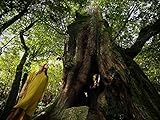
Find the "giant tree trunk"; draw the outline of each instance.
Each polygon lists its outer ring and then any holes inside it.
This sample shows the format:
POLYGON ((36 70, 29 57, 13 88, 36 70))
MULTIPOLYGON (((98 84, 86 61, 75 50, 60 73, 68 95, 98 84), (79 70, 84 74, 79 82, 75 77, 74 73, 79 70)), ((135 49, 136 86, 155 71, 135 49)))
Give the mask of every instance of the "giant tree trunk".
POLYGON ((50 108, 47 113, 39 118, 45 120, 43 119, 51 120, 60 119, 61 115, 65 109, 74 106, 78 106, 85 105, 89 107, 89 110, 87 118, 89 120, 145 120, 143 119, 152 120, 158 120, 160 117, 160 97, 157 92, 148 79, 139 67, 133 60, 133 57, 129 56, 124 50, 116 45, 112 39, 110 27, 106 23, 101 17, 96 10, 92 15, 86 16, 79 16, 75 21, 75 22, 68 26, 68 33, 70 36, 69 40, 65 47, 64 58, 63 84, 63 86, 60 95, 57 100, 56 104, 50 108), (86 97, 84 93, 88 93, 86 97))

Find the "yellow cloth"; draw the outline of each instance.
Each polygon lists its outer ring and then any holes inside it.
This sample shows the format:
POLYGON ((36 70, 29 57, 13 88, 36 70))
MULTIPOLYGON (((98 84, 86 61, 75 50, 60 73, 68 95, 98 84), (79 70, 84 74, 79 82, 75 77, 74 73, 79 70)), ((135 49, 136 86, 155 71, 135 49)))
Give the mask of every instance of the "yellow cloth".
POLYGON ((44 72, 40 73, 38 73, 34 72, 30 74, 26 82, 28 83, 26 84, 28 84, 26 89, 21 99, 19 99, 18 103, 13 107, 16 108, 22 108, 25 112, 25 113, 31 117, 33 114, 36 108, 38 103, 41 98, 44 91, 47 86, 48 82, 48 79, 44 72))

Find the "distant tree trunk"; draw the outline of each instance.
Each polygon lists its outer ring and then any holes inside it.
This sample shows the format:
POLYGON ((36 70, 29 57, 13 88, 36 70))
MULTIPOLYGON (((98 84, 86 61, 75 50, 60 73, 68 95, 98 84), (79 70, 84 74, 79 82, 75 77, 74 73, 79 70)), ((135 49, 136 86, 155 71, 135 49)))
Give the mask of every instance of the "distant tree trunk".
MULTIPOLYGON (((26 61, 28 56, 28 53, 29 49, 27 45, 26 47, 25 41, 23 36, 24 32, 29 30, 34 24, 37 20, 33 22, 23 30, 20 31, 20 39, 22 44, 22 48, 23 47, 25 51, 20 61, 20 62, 17 66, 16 71, 15 78, 12 84, 12 87, 6 102, 3 112, 1 113, 0 120, 6 120, 7 117, 10 113, 12 109, 16 102, 16 99, 18 94, 20 83, 21 80, 23 67, 26 61)), ((24 74, 24 78, 22 82, 23 85, 25 79, 27 78, 26 74, 24 74)))
POLYGON ((26 81, 28 76, 28 73, 24 73, 23 75, 21 88, 21 90, 26 81))
POLYGON ((19 64, 17 65, 15 78, 12 84, 12 86, 11 90, 9 94, 9 97, 7 99, 3 112, 1 114, 0 119, 2 120, 6 120, 6 119, 9 114, 11 110, 15 104, 19 89, 21 78, 22 74, 23 66, 24 65, 28 55, 28 49, 27 52, 25 52, 19 64))
MULTIPOLYGON (((78 106, 85 105, 89 107, 89 111, 88 113, 87 120, 146 120, 159 120, 160 116, 160 97, 155 89, 143 72, 139 67, 133 60, 133 59, 137 54, 129 52, 132 48, 127 50, 127 52, 123 49, 119 47, 112 41, 112 37, 110 28, 102 18, 98 11, 95 10, 93 14, 86 16, 79 16, 75 21, 75 22, 68 26, 68 33, 70 36, 69 40, 65 47, 64 58, 63 85, 61 90, 60 95, 54 105, 49 108, 44 115, 37 118, 37 120, 52 120, 61 119, 61 113, 67 108, 74 106, 78 106), (88 93, 86 97, 84 93, 88 93)), ((154 31, 149 33, 151 33, 150 37, 153 35, 159 33, 154 31)), ((139 42, 144 36, 142 34, 138 39, 139 42)), ((137 50, 139 51, 144 44, 137 50)), ((148 37, 145 41, 146 41, 150 38, 148 37)), ((151 28, 154 28, 152 24, 151 28)), ((160 31, 159 29, 156 31, 160 31)))

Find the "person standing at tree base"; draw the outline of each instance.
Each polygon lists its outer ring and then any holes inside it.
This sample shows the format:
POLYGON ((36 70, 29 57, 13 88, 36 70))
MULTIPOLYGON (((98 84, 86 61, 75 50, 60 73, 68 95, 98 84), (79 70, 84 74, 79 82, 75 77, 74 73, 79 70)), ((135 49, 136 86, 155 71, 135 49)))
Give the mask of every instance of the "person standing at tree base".
POLYGON ((44 64, 39 70, 38 72, 34 72, 29 75, 19 95, 19 99, 17 104, 15 105, 7 119, 8 120, 30 120, 41 98, 45 89, 46 89, 48 82, 48 78, 47 73, 48 65, 46 64, 44 64))

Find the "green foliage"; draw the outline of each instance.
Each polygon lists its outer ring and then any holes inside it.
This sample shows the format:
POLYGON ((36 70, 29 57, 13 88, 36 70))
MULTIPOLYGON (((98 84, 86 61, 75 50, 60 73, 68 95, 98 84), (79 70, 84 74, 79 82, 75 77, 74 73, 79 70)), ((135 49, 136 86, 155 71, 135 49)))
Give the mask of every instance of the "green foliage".
POLYGON ((160 40, 159 35, 154 37, 153 36, 152 40, 151 40, 147 43, 145 45, 141 52, 136 58, 136 63, 137 61, 142 69, 150 79, 156 86, 160 91, 160 87, 156 85, 160 85, 160 66, 159 68, 160 64, 160 40))
POLYGON ((15 68, 19 61, 20 56, 19 55, 18 53, 17 55, 16 49, 9 49, 11 50, 7 50, 7 52, 3 53, 0 57, 0 97, 1 95, 0 100, 0 108, 1 110, 4 106, 5 101, 8 96, 8 94, 11 88, 12 82, 13 78, 14 80, 15 73, 15 69, 17 68, 15 68))
MULTIPOLYGON (((26 64, 24 67, 23 73, 27 72, 31 72, 33 70, 38 70, 40 65, 47 62, 50 62, 51 64, 49 67, 48 73, 49 79, 48 91, 52 92, 52 96, 57 96, 57 95, 59 91, 58 89, 62 74, 62 61, 56 60, 57 56, 62 56, 63 46, 63 41, 64 37, 56 32, 52 28, 48 27, 42 23, 41 22, 37 22, 30 30, 26 32, 24 36, 26 44, 29 48, 29 56, 27 60, 26 64)), ((1 63, 0 69, 0 73, 1 77, 0 82, 1 83, 3 87, 1 87, 0 92, 1 96, 2 96, 0 100, 1 102, 1 108, 3 108, 4 104, 4 102, 6 99, 11 86, 14 79, 15 73, 16 68, 19 63, 20 59, 21 59, 24 52, 24 49, 22 48, 18 33, 13 31, 12 29, 14 28, 10 27, 9 31, 5 34, 7 35, 0 38, 4 40, 1 42, 1 46, 3 47, 1 56, 0 57, 0 65, 1 63), (14 36, 16 37, 11 37, 14 36)), ((17 22, 17 26, 19 25, 17 22)), ((13 27, 15 26, 14 24, 13 27)))
MULTIPOLYGON (((48 73, 49 79, 48 91, 49 91, 55 96, 57 95, 60 87, 60 81, 62 76, 62 72, 63 66, 61 61, 56 60, 57 57, 62 57, 64 44, 68 39, 67 26, 75 20, 76 16, 76 11, 83 14, 89 11, 92 7, 96 7, 102 10, 102 14, 103 18, 108 22, 111 27, 112 31, 112 37, 115 42, 123 48, 127 48, 131 46, 135 41, 141 28, 152 22, 157 19, 159 14, 158 12, 160 3, 155 1, 145 1, 113 0, 93 0, 89 1, 83 0, 35 0, 28 8, 27 13, 13 24, 7 29, 3 33, 0 38, 0 54, 1 52, 0 61, 0 94, 1 108, 3 107, 12 83, 14 78, 16 67, 20 60, 24 52, 19 39, 19 32, 24 29, 31 23, 36 20, 39 20, 34 25, 29 31, 25 32, 24 36, 26 44, 29 48, 29 56, 26 63, 24 67, 23 73, 38 69, 38 65, 48 62, 52 63, 49 67, 48 73)), ((144 47, 141 53, 137 56, 136 60, 147 75, 155 83, 160 83, 160 68, 159 70, 160 62, 160 53, 160 44, 159 37, 150 40, 144 47)), ((26 0, 21 1, 21 0, 3 0, 0 4, 0 26, 19 13, 20 10, 21 12, 28 1, 26 0)), ((43 107, 46 105, 42 105, 43 107)))

